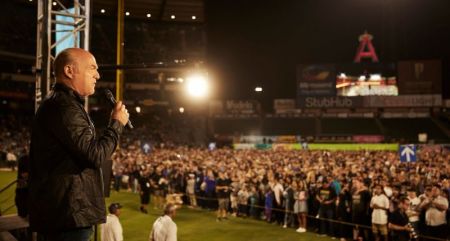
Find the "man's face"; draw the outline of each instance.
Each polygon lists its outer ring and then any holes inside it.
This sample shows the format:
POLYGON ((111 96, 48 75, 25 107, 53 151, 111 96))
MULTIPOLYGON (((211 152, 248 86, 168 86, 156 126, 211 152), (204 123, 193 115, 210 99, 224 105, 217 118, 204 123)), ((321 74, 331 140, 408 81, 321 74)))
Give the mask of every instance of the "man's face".
POLYGON ((433 187, 432 190, 432 195, 434 198, 439 196, 440 194, 440 189, 436 187, 433 187))
POLYGON ((381 186, 377 186, 376 185, 375 190, 376 195, 380 195, 382 193, 382 189, 381 186))
POLYGON ((84 96, 89 96, 95 93, 95 86, 96 82, 100 77, 100 76, 97 70, 98 68, 95 58, 89 53, 80 54, 78 60, 73 64, 75 69, 72 81, 73 86, 75 90, 79 95, 84 96))

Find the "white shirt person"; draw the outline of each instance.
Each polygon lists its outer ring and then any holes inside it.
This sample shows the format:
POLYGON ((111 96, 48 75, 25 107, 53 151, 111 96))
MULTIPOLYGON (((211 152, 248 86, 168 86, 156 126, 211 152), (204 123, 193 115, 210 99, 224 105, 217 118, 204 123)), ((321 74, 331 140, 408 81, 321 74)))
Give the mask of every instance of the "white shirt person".
POLYGON ((121 205, 118 203, 114 203, 109 206, 109 210, 110 214, 108 214, 107 218, 106 223, 102 224, 101 227, 101 241, 123 241, 123 230, 119 220, 121 205))
POLYGON ((158 218, 153 224, 152 230, 149 237, 149 241, 177 241, 177 226, 173 220, 171 219, 175 217, 176 213, 176 207, 174 204, 168 203, 164 210, 164 215, 158 218))

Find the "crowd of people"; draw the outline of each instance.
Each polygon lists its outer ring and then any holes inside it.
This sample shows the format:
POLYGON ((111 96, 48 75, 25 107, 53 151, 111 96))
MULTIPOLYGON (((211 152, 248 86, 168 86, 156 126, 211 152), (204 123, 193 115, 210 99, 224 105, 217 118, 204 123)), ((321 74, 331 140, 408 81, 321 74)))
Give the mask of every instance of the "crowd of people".
MULTIPOLYGON (((226 221, 230 215, 264 220, 284 228, 294 228, 297 232, 314 231, 321 235, 325 235, 342 239, 387 240, 391 237, 395 240, 407 240, 417 235, 424 237, 448 238, 448 233, 450 212, 448 207, 450 186, 450 155, 447 149, 423 149, 419 151, 417 163, 401 163, 397 152, 383 151, 336 151, 284 150, 247 150, 191 148, 168 144, 139 141, 140 137, 129 132, 121 140, 120 148, 113 154, 113 172, 112 187, 117 191, 129 190, 140 194, 141 198, 140 210, 146 213, 148 208, 163 208, 168 194, 181 193, 185 203, 192 207, 201 208, 217 211, 217 222, 226 221)), ((12 153, 19 159, 26 154, 29 137, 27 128, 16 128, 10 124, 21 120, 10 121, 11 117, 2 120, 1 143, 4 154, 12 153)))
POLYGON ((142 202, 141 211, 146 213, 147 205, 151 199, 154 206, 161 208, 168 193, 185 193, 185 203, 193 206, 217 211, 217 221, 224 221, 231 215, 260 219, 277 224, 284 228, 295 227, 298 233, 315 230, 318 234, 342 239, 387 240, 390 235, 395 240, 407 240, 415 235, 429 236, 446 239, 450 213, 448 207, 450 184, 450 156, 447 150, 424 150, 420 152, 419 161, 415 163, 401 163, 397 152, 381 151, 332 152, 324 151, 265 150, 199 149, 180 147, 143 149, 138 140, 132 144, 122 144, 122 148, 113 155, 114 188, 119 191, 122 187, 140 193, 142 202))

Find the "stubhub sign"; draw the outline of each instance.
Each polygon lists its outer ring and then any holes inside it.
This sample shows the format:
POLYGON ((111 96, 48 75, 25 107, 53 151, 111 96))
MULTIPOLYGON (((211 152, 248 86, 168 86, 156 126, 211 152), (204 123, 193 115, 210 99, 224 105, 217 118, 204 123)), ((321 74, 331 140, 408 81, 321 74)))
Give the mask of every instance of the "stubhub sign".
POLYGON ((363 105, 363 101, 362 97, 299 97, 298 100, 298 106, 302 108, 345 108, 362 107, 363 105))

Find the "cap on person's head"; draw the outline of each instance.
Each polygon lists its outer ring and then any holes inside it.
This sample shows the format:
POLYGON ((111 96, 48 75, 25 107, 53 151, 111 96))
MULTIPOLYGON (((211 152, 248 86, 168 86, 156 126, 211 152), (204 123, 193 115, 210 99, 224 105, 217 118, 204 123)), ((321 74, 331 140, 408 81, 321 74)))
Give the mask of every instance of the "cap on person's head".
POLYGON ((110 205, 108 209, 111 214, 114 214, 117 210, 122 208, 121 204, 119 203, 114 203, 110 204, 110 205))

